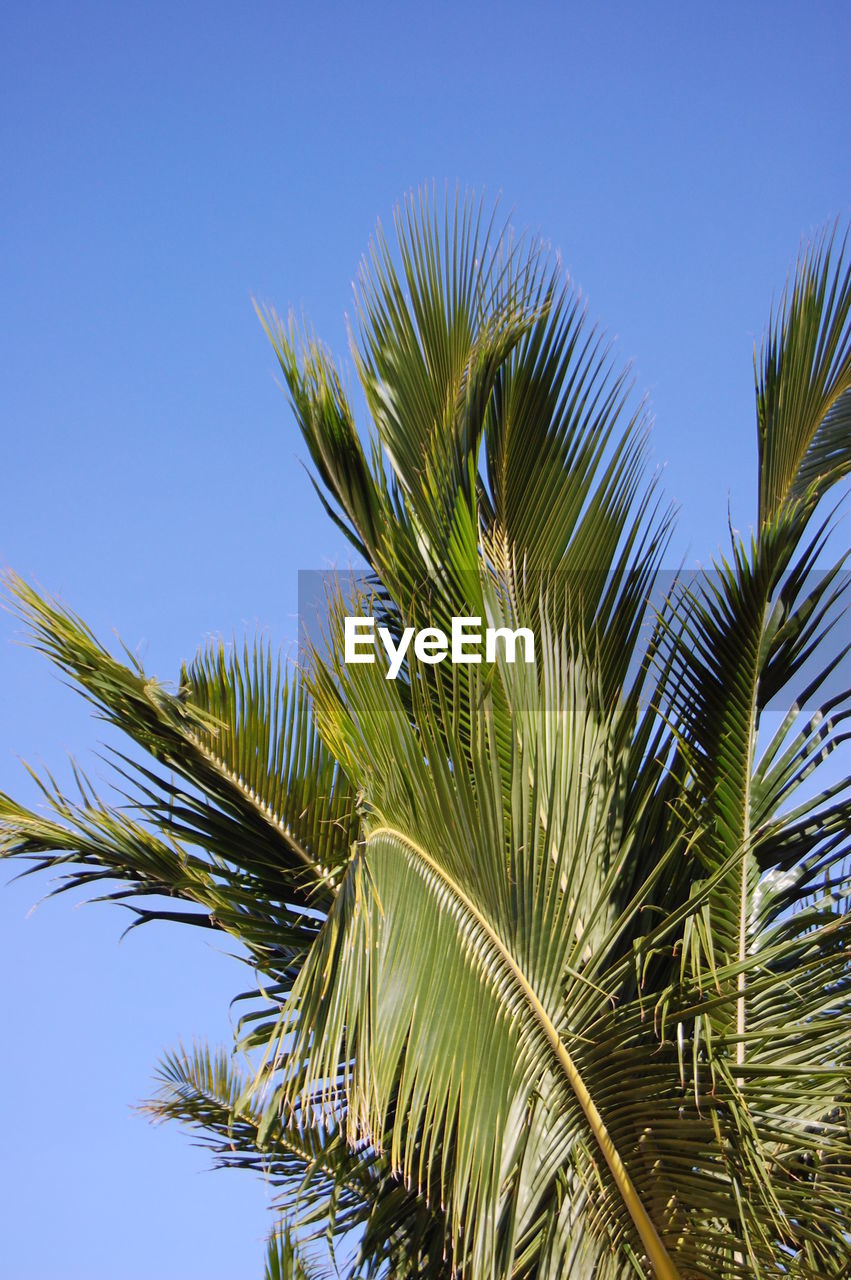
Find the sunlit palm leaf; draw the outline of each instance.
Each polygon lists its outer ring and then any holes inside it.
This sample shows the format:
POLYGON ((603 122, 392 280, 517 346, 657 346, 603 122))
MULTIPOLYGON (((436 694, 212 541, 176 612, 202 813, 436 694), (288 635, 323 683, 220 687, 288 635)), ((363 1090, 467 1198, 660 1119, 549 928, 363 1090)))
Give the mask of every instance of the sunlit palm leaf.
MULTIPOLYGON (((47 784, 48 817, 3 800, 3 851, 63 870, 68 885, 116 884, 112 894, 150 917, 219 924, 244 942, 263 981, 239 1027, 255 1075, 241 1085, 223 1058, 171 1056, 159 1112, 196 1125, 225 1162, 274 1170, 305 1228, 361 1226, 360 1275, 619 1279, 625 1277, 806 1280, 847 1274, 850 1207, 851 784, 819 770, 847 740, 851 697, 842 673, 843 562, 816 573, 834 525, 815 511, 850 468, 851 270, 828 236, 804 254, 767 338, 758 375, 759 523, 706 578, 678 585, 656 617, 648 606, 671 523, 645 474, 644 420, 580 304, 541 249, 497 231, 475 202, 419 200, 398 214, 398 256, 380 231, 360 277, 355 362, 373 424, 364 444, 340 374, 320 344, 265 316, 325 505, 366 562, 377 612, 388 627, 447 625, 455 613, 535 633, 535 663, 429 667, 409 659, 394 683, 382 665, 346 667, 341 658, 339 603, 330 605, 326 642, 307 675, 290 681, 262 645, 236 655, 212 645, 184 672, 175 694, 109 655, 79 620, 19 582, 12 583, 35 640, 107 718, 154 758, 115 757, 129 804, 110 808, 83 781, 75 803, 47 784), (780 707, 782 723, 768 736, 765 713, 780 707), (148 908, 145 894, 182 900, 148 908)), ((269 1255, 269 1280, 305 1274, 287 1227, 269 1255)))

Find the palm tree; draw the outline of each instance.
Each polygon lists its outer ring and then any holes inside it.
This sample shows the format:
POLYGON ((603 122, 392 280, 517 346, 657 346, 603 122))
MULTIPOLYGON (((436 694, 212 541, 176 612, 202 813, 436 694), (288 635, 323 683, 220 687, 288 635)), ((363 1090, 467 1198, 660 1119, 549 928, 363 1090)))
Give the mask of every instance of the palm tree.
POLYGON ((656 609, 647 610, 673 522, 645 465, 646 424, 600 337, 545 252, 499 231, 471 201, 439 208, 423 196, 397 213, 398 254, 379 231, 361 275, 354 360, 371 421, 366 448, 339 372, 320 343, 264 313, 325 507, 364 561, 364 576, 329 586, 324 639, 292 673, 262 645, 202 650, 171 694, 127 657, 117 661, 68 609, 15 578, 10 586, 33 639, 106 718, 146 751, 118 761, 131 805, 102 802, 82 776, 76 799, 44 781, 48 816, 2 798, 2 852, 128 903, 142 922, 163 918, 226 931, 245 945, 258 974, 236 1046, 250 1063, 241 1075, 230 1053, 180 1047, 164 1059, 152 1114, 193 1125, 222 1164, 264 1170, 280 1192, 281 1231, 271 1245, 267 1275, 307 1274, 294 1244, 325 1232, 341 1251, 358 1239, 351 1274, 432 1277, 819 1277, 847 1275, 851 1235, 849 782, 819 783, 826 757, 845 740, 851 705, 835 623, 845 585, 842 560, 816 573, 834 525, 835 486, 851 469, 851 265, 829 233, 803 252, 757 358, 758 525, 705 575, 677 581, 656 609), (534 632, 536 661, 433 665, 409 653, 398 680, 387 679, 386 663, 345 664, 342 617, 357 607, 390 629, 448 627, 457 615, 534 632))

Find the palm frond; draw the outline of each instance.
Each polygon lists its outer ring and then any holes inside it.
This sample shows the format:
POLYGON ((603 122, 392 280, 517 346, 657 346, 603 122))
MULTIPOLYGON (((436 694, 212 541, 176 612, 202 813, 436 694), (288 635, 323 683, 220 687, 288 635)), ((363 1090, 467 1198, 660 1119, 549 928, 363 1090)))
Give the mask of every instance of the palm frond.
POLYGON ((799 503, 811 509, 834 483, 851 470, 851 262, 847 259, 848 235, 844 235, 837 252, 835 233, 826 232, 801 252, 793 278, 771 320, 758 365, 755 361, 759 443, 759 504, 760 526, 775 519, 786 504, 799 503))
MULTIPOLYGON (((619 955, 615 944, 650 893, 650 882, 621 911, 611 909, 616 888, 638 851, 615 818, 631 775, 610 753, 620 737, 616 719, 595 721, 593 686, 583 698, 578 658, 550 636, 538 683, 526 686, 527 706, 510 701, 519 725, 507 823, 486 694, 479 687, 475 745, 460 744, 413 682, 413 726, 399 694, 372 668, 338 669, 316 688, 318 723, 335 752, 368 780, 366 838, 282 1015, 281 1034, 293 1044, 271 1066, 284 1072, 269 1104, 272 1114, 320 1088, 330 1107, 346 1098, 350 1141, 379 1141, 395 1108, 389 1158, 404 1180, 427 1194, 436 1178, 452 1219, 455 1248, 469 1252, 472 1274, 509 1274, 516 1261, 516 1223, 526 1223, 522 1255, 543 1265, 563 1198, 564 1179, 586 1189, 592 1207, 582 1220, 600 1258, 616 1245, 664 1275, 688 1274, 711 1250, 710 1222, 722 1212, 738 1217, 738 1194, 771 1205, 774 1191, 758 1166, 755 1135, 739 1108, 736 1090, 716 1106, 696 1079, 685 1082, 676 1046, 659 1038, 634 979, 634 954, 619 955), (539 1105, 546 1107, 545 1138, 538 1131, 532 1168, 524 1155, 531 1119, 539 1105), (739 1164, 725 1154, 736 1132, 739 1164), (651 1125, 653 1158, 641 1133, 651 1125), (592 1209, 602 1195, 606 1211, 592 1209)), ((688 912, 701 907, 698 900, 657 922, 643 943, 649 949, 677 941, 688 912)), ((659 885, 676 846, 660 857, 649 880, 659 885)), ((759 1265, 770 1244, 739 1239, 759 1265)), ((698 991, 675 995, 691 1016, 698 991)), ((723 1000, 735 1007, 735 984, 723 1000)))
POLYGON ((195 840, 250 872, 269 866, 291 901, 320 909, 330 901, 329 876, 346 860, 355 826, 352 794, 314 734, 302 681, 284 677, 281 662, 257 643, 239 658, 215 644, 184 669, 180 688, 175 694, 147 675, 132 654, 124 664, 111 656, 78 617, 13 576, 8 582, 35 648, 43 651, 77 686, 104 719, 118 727, 155 759, 190 784, 184 789, 125 758, 125 766, 149 786, 147 814, 180 839, 195 840))
POLYGON ((835 526, 835 485, 851 471, 851 265, 829 234, 804 253, 767 334, 757 374, 759 521, 707 575, 679 582, 656 614, 649 606, 672 520, 647 473, 645 412, 545 249, 499 228, 480 203, 420 196, 398 212, 396 250, 379 229, 361 273, 353 355, 372 424, 362 437, 338 367, 314 338, 263 313, 325 505, 364 560, 374 609, 391 634, 468 615, 492 627, 533 631, 534 661, 431 666, 410 651, 395 681, 384 663, 346 666, 341 647, 343 600, 330 588, 326 635, 304 672, 291 676, 264 644, 206 647, 171 691, 148 677, 132 654, 116 660, 71 612, 14 578, 10 584, 33 641, 134 746, 113 756, 121 802, 105 803, 79 772, 76 800, 45 779, 46 816, 0 797, 0 851, 62 874, 59 887, 94 887, 150 918, 222 927, 245 944, 260 987, 244 994, 236 1042, 251 1065, 243 1077, 224 1054, 180 1049, 165 1059, 151 1114, 189 1124, 222 1164, 261 1171, 275 1185, 282 1222, 268 1254, 267 1280, 309 1276, 301 1245, 324 1232, 332 1248, 361 1233, 349 1277, 618 1280, 814 1280, 847 1274, 851 1192, 851 843, 851 782, 833 766, 850 733, 851 693, 844 676, 845 559, 820 567, 835 526))
POLYGON ((319 1280, 321 1272, 305 1255, 304 1250, 299 1247, 292 1229, 285 1223, 273 1232, 268 1241, 264 1280, 319 1280))

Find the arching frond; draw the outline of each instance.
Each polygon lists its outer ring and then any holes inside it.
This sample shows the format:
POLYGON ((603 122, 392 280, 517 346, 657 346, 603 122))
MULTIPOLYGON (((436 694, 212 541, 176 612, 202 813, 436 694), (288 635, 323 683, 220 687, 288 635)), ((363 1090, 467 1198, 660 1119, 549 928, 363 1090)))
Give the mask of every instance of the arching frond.
POLYGON ((354 355, 370 422, 361 430, 337 366, 317 341, 263 313, 326 508, 363 558, 374 610, 392 635, 465 617, 534 634, 534 660, 431 665, 410 649, 398 673, 343 661, 341 602, 330 587, 326 635, 304 670, 291 677, 263 644, 205 648, 172 691, 148 677, 132 655, 119 662, 71 612, 14 578, 10 584, 33 640, 133 746, 116 756, 119 803, 100 800, 81 773, 77 800, 45 780, 46 815, 0 798, 0 852, 61 873, 60 887, 95 887, 149 918, 221 927, 245 944, 263 987, 248 993, 237 1035, 252 1072, 241 1080, 226 1056, 180 1050, 165 1059, 154 1114, 190 1124, 223 1163, 263 1171, 280 1192, 281 1229, 269 1248, 268 1280, 309 1276, 301 1245, 320 1230, 336 1245, 360 1232, 350 1278, 585 1280, 820 1280, 847 1275, 851 1211, 851 784, 836 763, 850 733, 845 559, 822 565, 835 525, 827 504, 850 469, 851 267, 830 235, 805 252, 769 328, 757 372, 759 522, 709 573, 678 583, 656 612, 651 606, 672 520, 647 472, 645 415, 575 294, 541 246, 499 228, 476 201, 421 196, 398 212, 395 248, 379 229, 360 276, 354 355))

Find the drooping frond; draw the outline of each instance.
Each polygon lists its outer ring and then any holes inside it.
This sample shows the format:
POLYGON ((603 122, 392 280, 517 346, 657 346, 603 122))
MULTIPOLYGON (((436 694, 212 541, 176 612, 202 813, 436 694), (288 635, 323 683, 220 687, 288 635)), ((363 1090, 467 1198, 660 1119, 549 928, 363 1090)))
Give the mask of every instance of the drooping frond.
POLYGON ((142 1109, 155 1120, 174 1120, 190 1128, 201 1145, 212 1152, 218 1166, 258 1171, 275 1191, 274 1204, 305 1238, 327 1233, 330 1238, 341 1237, 368 1218, 372 1201, 380 1187, 380 1173, 369 1153, 361 1157, 350 1151, 338 1129, 313 1124, 311 1117, 293 1113, 284 1123, 263 1129, 259 1111, 242 1103, 246 1085, 229 1055, 196 1044, 191 1051, 181 1046, 164 1057, 157 1074, 158 1093, 142 1109))
POLYGON ((321 1120, 312 1106, 297 1109, 269 1123, 261 1108, 246 1100, 246 1082, 228 1055, 195 1045, 191 1051, 181 1046, 164 1057, 157 1074, 158 1092, 142 1109, 156 1121, 171 1120, 189 1128, 200 1145, 211 1152, 218 1167, 244 1169, 261 1175, 273 1192, 271 1210, 281 1214, 303 1243, 326 1241, 335 1264, 373 1277, 389 1266, 394 1276, 436 1277, 445 1275, 446 1223, 440 1210, 431 1209, 393 1177, 387 1157, 362 1142, 354 1150, 345 1142, 345 1119, 321 1120))
MULTIPOLYGON (((321 730, 346 767, 366 778, 367 835, 282 1016, 281 1035, 293 1044, 272 1065, 281 1076, 269 1105, 273 1113, 324 1087, 328 1106, 346 1098, 350 1141, 380 1141, 394 1115, 387 1154, 404 1179, 449 1206, 456 1249, 475 1275, 510 1274, 520 1256, 546 1274, 580 1234, 601 1275, 616 1274, 629 1255, 663 1276, 707 1274, 732 1246, 749 1256, 749 1274, 768 1274, 782 1212, 761 1162, 758 1134, 735 1087, 700 1064, 711 1045, 700 989, 680 980, 680 960, 669 963, 662 1032, 634 975, 664 947, 677 944, 689 916, 708 904, 727 867, 694 900, 665 913, 660 906, 637 951, 621 941, 679 853, 676 831, 632 899, 617 908, 618 890, 642 856, 638 820, 624 828, 618 820, 637 792, 650 804, 631 745, 563 637, 546 637, 538 675, 506 690, 516 733, 507 815, 486 688, 475 688, 474 739, 461 743, 413 681, 413 725, 400 693, 374 668, 336 668, 333 679, 320 674, 315 693, 321 730), (719 1242, 717 1218, 740 1219, 719 1242)), ((725 966, 715 1006, 735 1012, 735 966, 725 966)), ((825 1090, 838 1072, 822 1071, 825 1090)))
POLYGON ((241 656, 229 655, 221 645, 209 647, 184 671, 176 694, 146 675, 132 654, 125 664, 112 657, 77 617, 14 577, 9 584, 35 647, 43 651, 76 684, 101 715, 190 785, 187 791, 150 772, 139 775, 150 783, 148 814, 173 833, 202 844, 254 874, 267 864, 279 880, 285 876, 290 900, 320 908, 330 900, 329 876, 346 860, 356 826, 353 795, 315 735, 302 681, 284 677, 281 661, 259 644, 241 656))
POLYGON ((212 645, 184 670, 176 694, 147 677, 135 658, 123 664, 111 656, 76 617, 15 579, 11 583, 34 641, 75 681, 99 712, 154 757, 148 765, 136 755, 113 755, 120 795, 110 804, 99 798, 78 770, 79 799, 66 797, 49 778, 41 786, 51 812, 42 816, 4 796, 0 802, 0 838, 4 854, 27 857, 35 870, 62 869, 61 888, 98 886, 106 897, 127 902, 139 923, 155 919, 185 920, 223 928, 247 945, 257 964, 279 981, 292 972, 292 965, 309 947, 359 828, 353 789, 317 737, 303 680, 285 676, 281 663, 259 644, 238 654, 212 645), (177 911, 164 897, 201 906, 200 915, 177 911))

